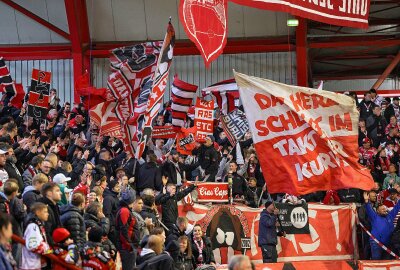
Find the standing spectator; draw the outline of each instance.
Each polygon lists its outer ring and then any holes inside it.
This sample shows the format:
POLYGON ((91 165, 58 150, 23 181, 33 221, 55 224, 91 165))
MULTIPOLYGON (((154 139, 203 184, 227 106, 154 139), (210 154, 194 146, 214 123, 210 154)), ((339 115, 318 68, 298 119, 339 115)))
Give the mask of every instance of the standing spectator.
POLYGON ((18 167, 17 169, 17 159, 14 153, 13 147, 9 145, 5 145, 7 146, 4 146, 3 150, 7 151, 6 156, 6 161, 5 170, 7 171, 9 178, 17 179, 20 192, 22 192, 24 188, 24 186, 21 173, 19 169, 18 167))
POLYGON ((1 185, 5 185, 4 184, 9 178, 7 171, 5 170, 6 160, 6 155, 7 151, 0 149, 0 177, 1 185))
MULTIPOLYGON (((366 210, 368 217, 371 222, 371 228, 372 226, 371 234, 375 236, 378 241, 385 245, 389 244, 392 233, 394 231, 394 227, 393 222, 400 208, 400 203, 398 202, 389 213, 387 207, 381 204, 377 206, 376 213, 373 209, 369 200, 369 194, 366 192, 364 192, 364 198, 366 205, 366 210)), ((388 254, 383 250, 381 246, 376 243, 373 239, 370 239, 371 252, 371 256, 373 260, 380 260, 384 258, 388 258, 388 254)))
POLYGON ((52 163, 48 160, 45 159, 41 164, 40 167, 40 171, 45 174, 45 175, 49 177, 49 181, 50 179, 50 173, 52 169, 52 163))
POLYGON ((13 234, 11 221, 10 216, 2 213, 0 213, 0 269, 7 270, 12 270, 17 269, 16 267, 16 263, 11 254, 8 247, 11 240, 12 234, 13 234))
POLYGON ((120 192, 120 184, 115 180, 109 182, 109 184, 107 189, 105 189, 103 196, 104 196, 103 205, 103 212, 105 216, 109 219, 111 225, 110 228, 109 236, 110 240, 114 243, 116 243, 116 239, 117 237, 115 233, 116 216, 117 216, 119 201, 118 197, 120 192))
POLYGON ((281 232, 278 235, 276 226, 277 220, 277 216, 279 212, 272 201, 268 201, 265 203, 265 207, 261 213, 259 225, 259 229, 258 246, 261 248, 263 260, 263 263, 276 263, 278 256, 276 248, 277 242, 277 236, 284 236, 285 234, 281 232))
POLYGON ((91 182, 92 180, 91 175, 86 174, 88 173, 83 172, 80 177, 80 183, 73 189, 73 193, 81 193, 86 197, 84 198, 89 199, 90 189, 91 182))
POLYGON ((116 242, 118 251, 120 252, 121 257, 122 269, 126 270, 133 269, 136 263, 136 254, 139 243, 139 230, 137 221, 133 215, 132 210, 134 204, 135 198, 133 191, 129 191, 121 194, 120 208, 117 214, 116 221, 117 242, 116 242))
POLYGON ((150 231, 153 229, 154 225, 151 218, 143 218, 140 214, 143 208, 143 201, 141 197, 137 196, 134 202, 132 209, 132 213, 138 225, 139 233, 139 242, 146 236, 148 236, 150 231))
POLYGON ((193 229, 193 235, 191 244, 192 248, 193 255, 197 266, 207 265, 208 264, 215 265, 215 261, 210 239, 208 237, 204 236, 203 235, 202 229, 200 225, 196 224, 193 229))
POLYGON ((385 110, 384 115, 387 122, 389 122, 391 116, 395 116, 397 120, 397 122, 400 122, 400 110, 399 101, 399 97, 394 97, 393 99, 393 103, 389 104, 385 110))
POLYGON ((243 198, 246 193, 247 189, 247 185, 246 181, 243 176, 239 175, 237 172, 238 166, 236 162, 237 161, 231 161, 229 165, 229 172, 227 176, 225 178, 225 182, 229 182, 229 178, 232 178, 232 196, 235 198, 243 198))
POLYGON ((30 164, 27 169, 23 172, 22 176, 24 185, 24 189, 25 188, 28 186, 32 185, 32 180, 35 175, 39 173, 40 166, 44 159, 38 156, 34 156, 30 164))
POLYGON ((179 163, 179 153, 174 149, 170 150, 171 160, 166 159, 168 160, 163 164, 162 170, 163 174, 167 176, 169 182, 174 184, 181 185, 184 177, 183 173, 184 171, 184 164, 179 163))
POLYGON ((61 193, 61 200, 59 203, 59 205, 65 205, 69 202, 68 201, 66 194, 66 191, 69 191, 70 189, 69 190, 66 183, 72 179, 70 177, 66 177, 64 174, 60 173, 57 173, 53 178, 53 182, 58 184, 57 185, 59 186, 61 193))
POLYGON ((175 265, 176 269, 179 269, 192 270, 196 269, 196 265, 195 260, 193 256, 192 250, 191 243, 188 237, 186 236, 180 236, 177 241, 178 241, 179 245, 179 252, 177 260, 175 261, 175 265))
POLYGON ((371 88, 369 92, 370 92, 371 96, 371 101, 373 101, 375 105, 381 107, 382 103, 383 99, 384 101, 383 97, 379 96, 376 90, 376 89, 371 88))
POLYGON ((156 205, 155 204, 155 197, 154 195, 144 194, 140 197, 142 197, 143 203, 143 207, 141 213, 140 212, 141 215, 144 219, 149 218, 153 219, 152 220, 152 222, 156 227, 160 225, 159 224, 158 220, 159 216, 156 205))
POLYGON ((206 181, 211 182, 215 181, 215 178, 218 171, 218 163, 219 165, 218 158, 218 154, 214 147, 214 145, 215 139, 213 135, 209 135, 205 138, 205 142, 199 147, 200 148, 194 149, 192 153, 198 157, 198 161, 202 171, 204 171, 204 173, 206 181))
POLYGON ((42 203, 38 202, 33 204, 31 208, 31 212, 28 217, 27 222, 26 229, 24 235, 25 245, 22 251, 22 261, 20 269, 23 270, 40 270, 47 265, 41 263, 41 255, 47 252, 50 248, 49 244, 47 240, 46 231, 44 227, 44 223, 48 220, 49 216, 48 207, 42 203))
POLYGON ((71 233, 71 238, 78 247, 82 249, 86 240, 86 229, 84 220, 83 215, 83 211, 85 207, 85 196, 81 193, 73 193, 71 203, 62 207, 61 210, 61 219, 62 225, 71 233))
POLYGON ((178 217, 176 221, 176 224, 173 225, 168 233, 168 236, 166 240, 166 245, 173 241, 177 241, 179 237, 184 236, 186 235, 186 231, 188 226, 188 219, 185 217, 178 217))
POLYGON ((372 115, 373 108, 377 106, 371 101, 371 94, 370 92, 366 92, 364 95, 364 99, 360 102, 359 106, 360 110, 360 119, 365 119, 365 120, 370 116, 372 115))
POLYGON ((43 185, 41 192, 43 197, 38 200, 39 202, 43 203, 48 206, 48 214, 49 216, 47 221, 44 226, 45 226, 47 238, 51 246, 53 246, 53 242, 51 237, 54 230, 59 227, 62 227, 59 208, 57 204, 61 199, 61 193, 60 189, 56 183, 50 182, 43 185))
POLYGON ((148 154, 147 157, 147 162, 141 165, 138 171, 138 175, 136 178, 136 189, 138 193, 141 193, 144 189, 149 188, 154 190, 161 191, 162 189, 162 175, 161 168, 158 167, 157 162, 157 156, 154 154, 148 154))
MULTIPOLYGON (((166 189, 166 193, 160 193, 156 198, 156 204, 162 206, 162 221, 167 228, 171 230, 178 217, 178 209, 177 202, 182 199, 191 192, 197 187, 197 180, 194 185, 192 185, 184 190, 176 191, 176 186, 171 183, 167 184, 166 189)), ((163 177, 163 183, 167 183, 167 178, 163 177)))
POLYGON ((250 177, 248 181, 248 186, 245 195, 246 203, 249 207, 258 208, 260 203, 262 194, 263 192, 263 188, 257 187, 257 179, 253 177, 250 177))
POLYGON ((24 190, 23 194, 22 195, 23 202, 26 206, 28 210, 28 212, 33 203, 37 202, 40 198, 42 198, 41 192, 42 186, 48 182, 48 178, 45 174, 41 173, 38 173, 33 177, 32 182, 32 186, 27 186, 24 190))
POLYGON ((162 241, 158 236, 154 235, 150 235, 147 242, 147 246, 142 249, 139 258, 138 257, 137 263, 139 267, 139 269, 148 269, 148 265, 147 264, 149 260, 153 258, 162 253, 163 249, 163 245, 162 241))
POLYGON ((398 185, 400 185, 400 178, 397 174, 397 169, 395 164, 390 164, 389 167, 389 172, 386 176, 383 183, 382 189, 385 190, 393 187, 397 184, 398 185))
POLYGON ((387 125, 387 123, 385 119, 381 114, 381 108, 377 106, 372 109, 373 114, 369 116, 366 120, 366 125, 369 137, 370 138, 372 139, 373 147, 378 148, 381 143, 384 142, 385 134, 385 129, 387 125))

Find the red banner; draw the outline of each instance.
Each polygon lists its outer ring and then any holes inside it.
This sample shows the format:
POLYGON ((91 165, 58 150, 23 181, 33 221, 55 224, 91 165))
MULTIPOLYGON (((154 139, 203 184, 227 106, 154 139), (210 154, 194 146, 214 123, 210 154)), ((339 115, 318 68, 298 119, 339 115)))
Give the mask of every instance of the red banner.
POLYGON ((181 131, 177 134, 176 144, 176 148, 179 153, 183 155, 191 155, 192 150, 196 147, 196 139, 195 141, 196 127, 194 126, 188 129, 182 128, 181 127, 181 131))
POLYGON ((196 140, 200 142, 204 140, 207 135, 212 135, 213 133, 213 117, 214 101, 205 101, 199 98, 196 99, 195 114, 194 125, 197 129, 196 140))
POLYGON ((392 261, 386 260, 388 261, 358 261, 359 270, 396 270, 400 269, 400 262, 391 260, 392 261))
POLYGON ((228 194, 228 183, 198 183, 198 187, 196 191, 197 193, 197 202, 228 202, 229 199, 228 194))
POLYGON ((208 67, 211 62, 217 58, 222 53, 227 41, 227 0, 202 1, 192 0, 180 0, 179 12, 180 20, 187 35, 200 51, 206 66, 208 67))
POLYGON ((155 139, 164 139, 175 138, 177 134, 176 133, 173 126, 172 125, 170 126, 155 126, 153 127, 152 138, 155 139))
POLYGON ((327 0, 319 1, 315 0, 311 1, 281 0, 230 0, 240 5, 244 5, 257 8, 291 13, 291 14, 313 20, 322 22, 327 24, 368 29, 368 20, 370 5, 370 0, 360 0, 356 1, 352 0, 327 0))
POLYGON ((270 193, 280 193, 284 192, 295 195, 305 194, 321 190, 335 190, 347 188, 354 188, 369 190, 373 188, 373 182, 372 177, 368 169, 362 167, 358 162, 358 131, 359 113, 355 105, 354 99, 344 95, 326 91, 288 85, 239 73, 235 73, 236 81, 239 87, 241 99, 249 124, 255 146, 267 186, 270 193))
MULTIPOLYGON (((289 270, 287 269, 294 270, 308 270, 312 269, 325 270, 329 269, 334 270, 334 269, 347 270, 353 270, 357 269, 354 261, 308 261, 306 262, 302 262, 280 263, 274 263, 256 264, 256 270, 289 270)), ((219 270, 228 270, 228 265, 220 265, 216 267, 219 270)))
MULTIPOLYGON (((297 234, 287 235, 286 238, 279 238, 277 248, 279 262, 307 261, 320 260, 352 260, 357 249, 356 242, 356 209, 354 204, 342 204, 338 206, 330 206, 318 204, 309 204, 308 207, 310 234, 297 234)), ((227 263, 230 256, 237 254, 244 254, 250 257, 251 260, 258 263, 262 261, 262 254, 257 242, 259 229, 260 214, 263 209, 256 209, 242 206, 220 205, 207 206, 198 204, 195 204, 192 211, 183 212, 183 205, 179 203, 179 210, 180 216, 186 216, 191 224, 197 223, 201 225, 203 230, 209 236, 213 246, 215 258, 218 263, 227 263), (222 244, 220 240, 222 232, 225 236, 222 244)))

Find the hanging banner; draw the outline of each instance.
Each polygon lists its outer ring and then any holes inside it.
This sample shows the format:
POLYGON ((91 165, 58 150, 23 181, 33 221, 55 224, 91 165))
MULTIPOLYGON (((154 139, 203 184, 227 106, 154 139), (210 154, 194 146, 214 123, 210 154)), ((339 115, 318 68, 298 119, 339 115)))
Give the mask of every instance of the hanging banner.
POLYGON ((308 211, 308 204, 304 203, 300 205, 294 205, 286 203, 274 203, 279 210, 279 217, 283 230, 288 234, 309 234, 310 232, 309 228, 308 211))
POLYGON ((198 183, 197 187, 198 188, 194 191, 197 192, 197 202, 210 202, 227 203, 229 199, 228 195, 228 191, 229 187, 228 183, 215 183, 209 182, 211 183, 198 183))
POLYGON ((32 76, 31 85, 29 93, 28 108, 28 115, 37 119, 46 119, 49 107, 49 103, 50 99, 49 95, 51 79, 51 72, 42 71, 37 69, 32 69, 32 76))
MULTIPOLYGON (((278 237, 277 251, 278 253, 278 262, 310 261, 319 260, 349 260, 353 259, 357 241, 356 236, 356 208, 354 204, 343 204, 336 206, 309 203, 308 208, 309 224, 310 234, 287 234, 286 237, 278 237)), ((249 256, 252 261, 257 263, 262 262, 262 253, 258 245, 259 226, 261 209, 256 209, 243 206, 221 205, 205 206, 207 205, 194 204, 193 209, 184 213, 182 203, 178 203, 179 216, 186 216, 191 224, 200 224, 211 240, 214 254, 217 263, 227 263, 230 256, 237 254, 243 254, 249 256)))
POLYGON ((361 0, 357 1, 345 0, 335 1, 331 0, 317 1, 275 0, 229 0, 238 4, 252 7, 262 9, 284 12, 297 16, 328 24, 348 27, 361 28, 365 29, 368 28, 368 20, 370 5, 370 0, 361 0))
POLYGON ((164 139, 175 138, 177 134, 174 128, 175 127, 171 125, 169 126, 154 126, 153 129, 152 138, 155 139, 164 139))
POLYGON ((244 137, 244 136, 249 129, 249 126, 245 114, 241 111, 237 109, 230 113, 221 117, 221 121, 220 121, 229 141, 231 141, 230 142, 232 146, 236 145, 239 140, 244 137))
POLYGON ((190 155, 192 154, 192 150, 196 147, 196 142, 195 138, 196 134, 196 128, 194 125, 193 127, 188 129, 182 128, 180 132, 177 133, 176 146, 177 151, 181 154, 184 155, 190 155))
POLYGON ((334 190, 350 188, 369 190, 375 185, 368 169, 362 167, 358 162, 358 131, 359 113, 356 108, 354 98, 332 92, 288 85, 268 80, 235 73, 236 81, 239 87, 241 98, 248 121, 257 153, 268 189, 270 193, 288 193, 293 195, 306 194, 321 190, 334 190))
POLYGON ((200 142, 204 141, 205 137, 208 135, 212 135, 213 133, 213 119, 214 121, 213 114, 214 102, 212 101, 205 101, 199 98, 197 98, 196 102, 195 111, 194 126, 197 128, 196 141, 200 142))
POLYGON ((195 0, 180 0, 179 13, 180 20, 189 39, 194 43, 201 53, 205 63, 207 68, 213 60, 217 59, 220 54, 222 53, 227 41, 227 4, 228 0, 199 1, 195 0))

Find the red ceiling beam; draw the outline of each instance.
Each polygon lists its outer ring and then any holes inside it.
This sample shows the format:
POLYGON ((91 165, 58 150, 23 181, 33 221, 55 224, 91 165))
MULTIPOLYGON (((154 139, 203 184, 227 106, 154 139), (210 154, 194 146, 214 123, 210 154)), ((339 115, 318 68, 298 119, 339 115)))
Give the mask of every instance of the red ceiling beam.
POLYGON ((308 85, 308 55, 307 32, 307 20, 303 18, 298 18, 299 24, 296 30, 296 54, 297 68, 296 66, 297 74, 297 85, 307 87, 308 85))
POLYGON ((67 50, 69 51, 43 51, 21 52, 1 52, 0 50, 0 55, 4 57, 5 59, 10 61, 25 60, 51 60, 66 59, 70 59, 71 57, 71 51, 67 50))
POLYGON ((400 60, 400 51, 399 51, 395 58, 392 61, 387 67, 385 70, 372 87, 374 89, 379 89, 379 88, 384 81, 391 73, 395 67, 399 64, 400 60))
POLYGON ((23 14, 31 19, 44 26, 50 30, 56 33, 62 37, 68 40, 70 40, 70 35, 64 31, 52 24, 40 17, 30 11, 19 5, 11 0, 0 0, 2 2, 7 5, 23 14))
POLYGON ((400 45, 400 39, 378 40, 364 40, 359 38, 359 40, 351 41, 331 41, 325 42, 311 41, 309 44, 309 48, 317 49, 328 48, 350 47, 367 47, 372 46, 370 47, 381 46, 395 46, 400 45))

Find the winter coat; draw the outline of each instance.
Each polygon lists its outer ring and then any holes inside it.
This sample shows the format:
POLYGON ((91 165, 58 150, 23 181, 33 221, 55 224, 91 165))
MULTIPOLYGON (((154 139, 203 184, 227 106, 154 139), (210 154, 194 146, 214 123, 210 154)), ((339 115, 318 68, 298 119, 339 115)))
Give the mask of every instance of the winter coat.
POLYGON ((23 203, 26 205, 28 213, 30 211, 30 207, 31 207, 33 203, 37 202, 39 199, 43 197, 40 192, 41 191, 36 190, 33 186, 27 186, 24 190, 23 194, 22 195, 23 203))
POLYGON ((147 248, 143 248, 140 253, 138 257, 136 262, 138 266, 142 264, 146 261, 156 256, 155 252, 151 249, 147 248))
MULTIPOLYGON (((213 255, 213 250, 210 239, 207 237, 202 236, 203 242, 203 251, 202 249, 203 260, 202 264, 210 264, 211 262, 215 263, 214 254, 213 255)), ((201 263, 197 261, 200 254, 196 244, 195 244, 193 236, 191 234, 191 243, 193 256, 197 265, 198 264, 201 263)))
POLYGON ((32 185, 32 180, 34 176, 39 172, 31 166, 30 166, 23 172, 22 176, 23 182, 25 189, 28 186, 32 185))
MULTIPOLYGON (((247 189, 247 185, 246 181, 243 177, 239 175, 236 172, 232 174, 232 193, 233 197, 238 196, 244 196, 246 193, 247 189)), ((225 182, 228 182, 228 176, 225 177, 225 182)))
POLYGON ((167 227, 171 227, 174 223, 175 225, 178 215, 178 209, 177 202, 181 200, 196 188, 194 185, 191 186, 183 190, 177 191, 174 196, 172 196, 168 193, 165 194, 161 193, 157 196, 155 200, 157 205, 161 205, 162 207, 162 221, 167 227))
POLYGON ((261 213, 260 218, 259 225, 258 246, 269 245, 276 245, 277 243, 277 234, 276 225, 277 217, 273 213, 269 213, 265 208, 261 213))
POLYGON ((215 150, 214 145, 208 146, 208 147, 203 144, 197 149, 193 150, 193 152, 192 153, 198 157, 199 164, 204 171, 205 169, 205 175, 210 175, 209 180, 210 178, 213 182, 217 173, 219 165, 219 161, 218 152, 215 150))
POLYGON ((162 175, 161 170, 157 165, 156 163, 152 162, 147 162, 140 166, 138 173, 138 175, 136 178, 136 188, 138 192, 140 192, 146 188, 149 188, 154 189, 160 191, 162 190, 162 175))
POLYGON ((259 207, 258 202, 259 204, 261 193, 262 195, 262 188, 255 186, 257 187, 248 187, 245 194, 245 198, 248 206, 250 207, 257 208, 259 207))
POLYGON ((184 233, 186 232, 181 232, 175 223, 169 229, 168 235, 165 242, 165 246, 166 246, 173 241, 177 241, 179 237, 187 235, 184 233))
POLYGON ((13 266, 10 263, 7 257, 6 252, 2 245, 0 245, 0 269, 7 270, 14 270, 13 266))
POLYGON ((103 211, 104 215, 108 218, 111 225, 111 228, 114 228, 116 223, 116 217, 118 210, 119 203, 118 194, 115 192, 107 188, 107 189, 104 190, 103 197, 103 211))
POLYGON ((110 224, 109 219, 105 217, 100 219, 92 213, 90 213, 86 212, 83 217, 84 217, 84 221, 86 228, 86 230, 90 230, 93 227, 97 226, 101 228, 103 232, 103 236, 106 236, 109 232, 110 228, 110 224))
POLYGON ((138 248, 140 239, 140 234, 139 230, 138 223, 133 214, 131 209, 129 209, 127 205, 122 201, 120 203, 120 208, 117 214, 116 221, 116 225, 117 239, 116 246, 118 250, 125 250, 130 252, 138 248))
POLYGON ((168 183, 178 184, 177 182, 178 176, 178 172, 180 175, 182 181, 183 179, 183 173, 185 169, 184 166, 184 164, 178 163, 179 171, 177 169, 174 163, 170 161, 167 161, 163 164, 162 169, 162 174, 168 176, 168 183))
POLYGON ((59 208, 57 204, 55 204, 46 197, 41 197, 38 201, 48 205, 48 209, 49 215, 48 220, 45 224, 46 234, 50 246, 54 246, 54 241, 53 243, 52 235, 53 231, 57 228, 62 227, 62 225, 60 217, 60 212, 59 208))
POLYGON ((17 180, 19 188, 19 190, 21 193, 24 189, 24 184, 22 179, 22 175, 17 166, 9 161, 6 161, 6 163, 4 169, 7 171, 9 178, 13 178, 17 180))
POLYGON ((83 216, 83 211, 77 207, 71 204, 61 207, 61 221, 63 225, 71 234, 71 238, 78 247, 82 248, 86 241, 86 228, 83 216))
POLYGON ((366 123, 366 127, 368 132, 368 136, 372 139, 372 146, 376 148, 378 148, 381 142, 384 140, 385 130, 387 123, 384 117, 382 116, 381 116, 372 115, 367 118, 366 123))
POLYGON ((195 260, 193 255, 190 257, 188 257, 186 253, 183 254, 179 252, 178 258, 175 261, 175 269, 178 270, 192 270, 196 269, 196 265, 195 260))
POLYGON ((174 270, 174 262, 172 258, 168 254, 162 253, 162 254, 154 256, 153 256, 149 259, 143 262, 139 267, 140 270, 144 269, 147 270, 174 270))
POLYGON ((22 200, 16 197, 9 202, 10 212, 12 224, 13 233, 21 237, 23 236, 23 230, 22 226, 24 221, 26 217, 26 213, 22 200))
POLYGON ((157 228, 159 222, 157 218, 157 212, 153 209, 152 208, 145 205, 144 204, 142 210, 140 214, 143 218, 143 219, 150 218, 152 219, 153 225, 154 223, 157 228))
POLYGON ((377 240, 378 240, 386 246, 390 241, 391 236, 393 231, 394 231, 394 227, 393 222, 396 216, 400 209, 400 200, 389 213, 385 216, 381 216, 376 212, 372 208, 371 204, 369 203, 366 204, 366 209, 368 217, 371 223, 372 231, 371 229, 371 234, 375 236, 377 240))

